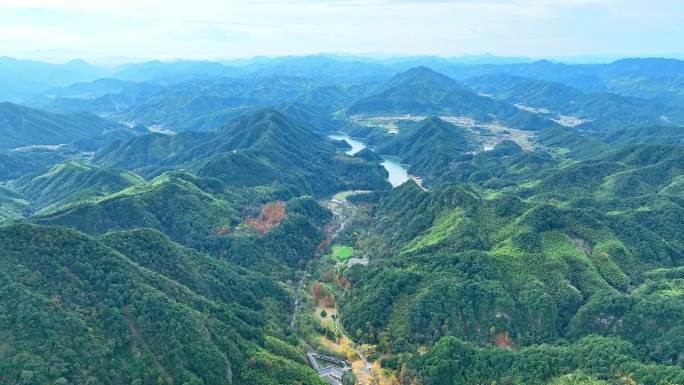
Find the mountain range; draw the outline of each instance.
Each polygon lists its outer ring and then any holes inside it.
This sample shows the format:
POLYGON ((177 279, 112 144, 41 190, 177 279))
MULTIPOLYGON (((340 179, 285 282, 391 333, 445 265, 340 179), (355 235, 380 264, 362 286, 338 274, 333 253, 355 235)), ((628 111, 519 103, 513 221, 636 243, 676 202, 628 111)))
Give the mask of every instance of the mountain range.
POLYGON ((125 130, 125 126, 102 118, 94 114, 85 112, 77 112, 65 114, 46 112, 11 103, 0 103, 0 150, 39 145, 54 145, 67 144, 78 139, 100 136, 112 131, 125 130))
POLYGON ((58 65, 1 58, 0 105, 0 384, 269 385, 473 385, 684 385, 684 124, 681 113, 682 61, 663 59, 628 59, 605 64, 571 64, 515 58, 366 58, 341 54, 225 61, 151 61, 104 69, 78 61, 58 65))
POLYGON ((371 92, 371 95, 362 98, 350 106, 346 111, 349 115, 373 115, 377 116, 388 115, 439 115, 466 116, 474 119, 478 122, 488 123, 498 121, 516 128, 537 129, 555 126, 554 122, 540 118, 526 111, 520 110, 509 104, 500 102, 477 94, 444 75, 435 72, 425 67, 418 67, 397 75, 392 79, 371 92))

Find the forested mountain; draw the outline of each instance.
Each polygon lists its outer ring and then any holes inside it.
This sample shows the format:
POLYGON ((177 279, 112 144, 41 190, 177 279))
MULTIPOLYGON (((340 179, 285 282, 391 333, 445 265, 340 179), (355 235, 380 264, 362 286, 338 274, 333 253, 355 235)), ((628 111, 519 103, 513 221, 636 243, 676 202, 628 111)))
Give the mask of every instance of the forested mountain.
MULTIPOLYGON (((487 198, 479 190, 462 186, 446 186, 427 193, 408 183, 381 199, 374 214, 377 222, 376 236, 385 242, 370 249, 377 259, 372 269, 350 269, 348 278, 353 288, 344 296, 345 327, 363 341, 379 344, 381 350, 395 354, 429 347, 429 357, 398 355, 405 368, 417 369, 417 377, 427 383, 465 384, 476 379, 522 381, 526 383, 541 383, 579 369, 600 377, 605 373, 596 359, 604 354, 631 364, 613 368, 641 383, 678 383, 683 377, 681 349, 684 343, 679 325, 684 314, 680 277, 684 251, 680 238, 684 208, 680 189, 667 187, 680 184, 682 147, 641 145, 612 153, 599 160, 551 168, 547 175, 532 183, 520 183, 517 189, 487 198), (521 369, 532 362, 529 353, 547 357, 559 354, 572 358, 560 364, 544 358, 548 370, 540 372, 521 369), (524 347, 530 345, 556 342, 563 338, 572 342, 566 347, 524 347), (503 361, 486 368, 470 364, 471 360, 503 361), (463 357, 455 366, 443 367, 446 357, 463 357), (521 348, 508 357, 496 347, 521 348), (596 352, 586 356, 581 351, 595 345, 596 352), (639 361, 652 362, 660 366, 640 367, 639 361), (597 339, 590 334, 601 334, 608 338, 597 339)), ((386 362, 391 367, 398 364, 397 360, 386 362)))
POLYGON ((27 64, 17 82, 34 72, 36 83, 26 81, 1 92, 34 107, 0 102, 0 384, 273 385, 494 385, 684 385, 684 121, 677 103, 683 93, 681 61, 636 58, 605 64, 577 65, 516 59, 410 57, 386 59, 333 55, 225 61, 154 61, 103 69, 80 62, 57 65, 27 64), (76 67, 76 75, 61 72, 76 67))
POLYGON ((0 150, 36 145, 52 145, 65 144, 78 139, 101 135, 108 131, 123 130, 125 126, 104 119, 93 114, 80 112, 80 113, 59 114, 42 111, 11 103, 0 103, 0 150))
POLYGON ((286 378, 316 384, 322 383, 301 364, 269 351, 270 346, 286 343, 262 335, 265 330, 284 330, 284 319, 280 318, 287 306, 285 292, 266 278, 177 245, 158 233, 148 230, 109 234, 98 239, 64 228, 17 225, 0 228, 2 278, 0 302, 4 311, 1 320, 4 346, 0 369, 12 377, 16 373, 37 383, 84 383, 93 382, 118 384, 147 383, 259 384, 253 379, 266 375, 274 380, 286 378), (264 360, 273 360, 280 369, 276 372, 263 373, 264 360), (248 357, 255 357, 255 365, 247 366, 248 357), (38 340, 51 342, 37 345, 38 340))
POLYGON ((114 119, 150 126, 156 125, 176 131, 191 130, 214 130, 224 125, 237 116, 265 107, 275 107, 287 103, 297 103, 305 108, 317 110, 317 119, 330 118, 331 113, 348 105, 359 94, 359 90, 351 86, 327 84, 318 79, 280 76, 244 78, 195 79, 171 84, 117 82, 113 85, 96 82, 80 85, 76 90, 64 89, 49 97, 36 98, 31 102, 37 107, 57 111, 88 111, 106 115, 114 119), (110 93, 101 90, 108 85, 113 88, 110 93), (78 95, 79 89, 91 97, 78 95))
POLYGON ((91 234, 103 234, 113 230, 128 230, 144 227, 158 230, 178 242, 236 262, 243 265, 284 278, 288 277, 292 269, 298 267, 306 256, 314 251, 315 247, 323 238, 320 230, 321 222, 327 218, 328 213, 308 208, 313 202, 296 198, 283 202, 283 193, 277 191, 270 193, 257 190, 240 193, 222 190, 222 184, 216 180, 199 178, 186 174, 166 174, 155 179, 148 184, 142 184, 45 215, 34 217, 35 223, 68 226, 91 234), (262 208, 282 204, 282 210, 276 222, 262 234, 250 219, 258 216, 262 208))
POLYGON ((497 65, 487 64, 468 66, 452 66, 441 70, 456 79, 482 75, 502 74, 526 77, 556 82, 577 88, 584 92, 609 92, 629 96, 660 99, 663 101, 675 99, 681 101, 684 94, 684 76, 683 72, 684 62, 680 60, 660 58, 630 58, 604 64, 568 64, 543 60, 536 61, 532 63, 517 63, 497 65))
POLYGON ((415 126, 402 131, 385 142, 378 148, 378 152, 382 154, 394 155, 400 157, 403 163, 410 164, 409 171, 416 175, 422 175, 427 182, 439 178, 443 173, 448 172, 451 162, 476 148, 475 141, 470 132, 465 129, 446 122, 432 116, 422 121, 415 126))
MULTIPOLYGON (((310 126, 293 121, 275 110, 265 109, 235 119, 213 133, 183 133, 175 135, 149 135, 137 137, 125 142, 116 142, 100 151, 95 158, 96 163, 140 172, 144 175, 154 175, 170 168, 182 165, 193 168, 218 167, 216 162, 225 162, 237 157, 248 159, 254 168, 247 168, 240 171, 254 177, 264 178, 267 174, 274 177, 268 181, 292 186, 305 192, 318 194, 329 191, 335 186, 346 185, 350 188, 382 188, 384 176, 380 167, 369 162, 339 155, 332 143, 310 126)), ((223 181, 229 184, 234 183, 230 178, 223 181)))
POLYGON ((608 93, 592 93, 586 94, 574 88, 553 82, 498 74, 464 79, 464 83, 475 90, 515 104, 521 104, 523 108, 532 108, 545 115, 550 114, 571 116, 589 123, 588 126, 597 129, 603 129, 625 125, 684 124, 684 109, 675 105, 668 105, 663 102, 608 93))
POLYGON ((35 176, 46 171, 53 165, 66 159, 67 155, 63 152, 42 148, 32 148, 20 151, 0 151, 0 181, 4 182, 10 180, 31 175, 35 176))
POLYGON ((60 206, 111 194, 145 181, 133 173, 112 169, 106 169, 90 164, 72 161, 68 161, 54 166, 44 174, 34 177, 21 178, 15 182, 16 189, 25 197, 31 201, 34 211, 53 210, 60 206))
POLYGON ((19 194, 7 189, 0 187, 0 222, 3 222, 18 218, 24 217, 29 211, 29 205, 30 203, 19 194))
POLYGON ((479 122, 501 121, 517 128, 523 128, 532 130, 554 126, 554 122, 536 116, 529 112, 518 109, 507 103, 496 101, 478 94, 444 75, 435 72, 425 67, 418 67, 397 75, 389 81, 375 89, 371 95, 361 98, 349 107, 346 112, 351 115, 359 114, 380 115, 401 115, 405 114, 420 115, 449 115, 464 116, 472 118, 479 122))
POLYGON ((0 101, 17 101, 24 100, 32 96, 37 92, 43 91, 53 87, 67 86, 73 83, 94 80, 104 75, 106 71, 81 60, 73 60, 63 64, 57 64, 26 60, 21 60, 8 57, 0 57, 0 101))

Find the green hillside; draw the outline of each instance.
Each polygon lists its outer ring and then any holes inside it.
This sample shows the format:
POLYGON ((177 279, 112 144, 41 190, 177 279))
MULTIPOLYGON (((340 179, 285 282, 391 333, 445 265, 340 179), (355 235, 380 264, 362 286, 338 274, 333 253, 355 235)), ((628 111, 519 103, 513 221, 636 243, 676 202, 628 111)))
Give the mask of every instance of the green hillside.
POLYGON ((36 145, 51 145, 66 144, 77 139, 87 137, 99 135, 107 131, 121 129, 125 126, 109 121, 89 113, 81 113, 59 114, 46 112, 11 103, 0 103, 0 150, 36 145))
POLYGON ((411 165, 409 170, 412 174, 422 176, 427 183, 438 178, 444 173, 448 171, 450 163, 464 154, 476 148, 475 141, 471 134, 465 129, 456 126, 433 117, 424 120, 414 127, 403 131, 387 140, 377 149, 378 153, 400 157, 402 162, 411 165))
POLYGON ((584 93, 570 86, 545 80, 534 79, 500 74, 474 77, 464 80, 465 84, 477 91, 491 95, 498 99, 513 103, 518 103, 528 107, 545 110, 541 115, 549 115, 558 114, 571 116, 592 122, 586 126, 599 130, 604 130, 609 127, 619 128, 623 125, 637 126, 644 125, 684 124, 684 110, 675 106, 659 101, 602 92, 584 93))
POLYGON ((24 217, 29 213, 29 208, 30 202, 25 199, 19 194, 5 188, 0 187, 0 223, 7 221, 24 217))
POLYGON ((33 178, 23 178, 18 181, 16 189, 25 197, 31 201, 34 211, 53 211, 61 206, 77 203, 81 201, 108 195, 138 184, 144 183, 143 179, 133 173, 116 170, 106 169, 84 163, 71 161, 65 163, 61 163, 53 167, 46 173, 33 178))
POLYGON ((0 228, 0 261, 2 277, 0 303, 3 346, 0 370, 6 376, 36 383, 182 383, 212 384, 253 383, 250 379, 258 374, 276 382, 288 369, 293 379, 309 384, 321 384, 315 373, 301 364, 266 352, 265 331, 283 330, 284 321, 276 316, 281 313, 287 297, 283 290, 260 276, 176 245, 157 233, 148 230, 126 233, 114 233, 100 239, 62 228, 18 225, 0 228), (261 360, 264 355, 284 369, 266 374, 249 364, 250 357, 261 360), (35 344, 39 340, 51 342, 47 344, 35 344))
MULTIPOLYGON (((214 133, 183 133, 175 135, 147 135, 138 137, 126 142, 117 142, 99 152, 95 160, 98 164, 135 171, 147 176, 159 174, 164 171, 183 166, 207 171, 207 167, 216 167, 216 162, 249 161, 250 167, 242 169, 240 178, 251 178, 265 184, 276 182, 289 189, 300 190, 299 194, 327 194, 338 188, 381 188, 386 186, 384 170, 375 163, 339 156, 334 144, 312 127, 292 120, 274 110, 264 109, 235 119, 214 133)), ((229 184, 235 184, 230 180, 224 181, 229 184)))
POLYGON ((418 67, 399 74, 383 85, 372 91, 371 95, 363 97, 346 109, 348 115, 364 114, 373 116, 382 115, 445 115, 468 116, 479 122, 500 121, 512 127, 533 130, 556 126, 554 122, 537 116, 529 112, 520 110, 509 104, 479 95, 473 91, 463 86, 446 76, 433 71, 426 67, 418 67))
POLYGON ((466 384, 478 379, 539 384, 555 381, 579 369, 599 379, 619 372, 640 383, 659 384, 678 383, 684 375, 681 352, 684 340, 681 328, 684 312, 681 284, 681 266, 684 261, 684 245, 679 238, 684 230, 684 203, 681 192, 681 146, 637 145, 607 153, 599 160, 565 163, 546 163, 545 170, 522 173, 540 178, 532 183, 519 181, 516 188, 495 191, 464 185, 446 185, 427 193, 408 183, 379 198, 372 213, 373 230, 356 244, 368 247, 354 252, 375 256, 371 268, 350 268, 346 275, 351 287, 342 297, 343 323, 355 339, 376 345, 385 358, 384 364, 407 373, 417 370, 417 378, 426 383, 466 384), (537 356, 549 369, 528 371, 537 356), (610 362, 610 374, 596 359, 603 356, 610 362), (492 362, 492 366, 479 368, 471 359, 492 362), (595 356, 580 353, 597 343, 595 356), (556 363, 551 358, 558 354, 573 358, 556 363), (460 355, 456 367, 446 364, 460 355), (416 354, 421 348, 428 351, 427 356, 416 354), (606 339, 595 339, 594 334, 604 335, 606 339))
POLYGON ((0 102, 0 385, 341 385, 324 374, 339 374, 343 385, 684 385, 684 136, 682 108, 684 62, 667 59, 629 59, 603 64, 576 64, 482 55, 459 58, 329 55, 215 61, 150 61, 103 69, 80 61, 52 65, 0 58, 2 94, 44 110, 0 102), (94 70, 112 77, 95 80, 94 70))
POLYGON ((239 193, 223 192, 221 183, 214 179, 203 179, 181 173, 163 175, 146 184, 139 184, 115 193, 94 199, 34 218, 35 223, 67 226, 92 234, 103 234, 113 230, 130 230, 144 227, 158 230, 178 242, 249 267, 285 278, 300 264, 313 253, 316 246, 323 238, 318 226, 328 217, 327 213, 308 197, 289 200, 286 206, 287 214, 280 224, 263 236, 246 224, 246 220, 261 206, 278 199, 278 191, 274 195, 256 190, 239 193))

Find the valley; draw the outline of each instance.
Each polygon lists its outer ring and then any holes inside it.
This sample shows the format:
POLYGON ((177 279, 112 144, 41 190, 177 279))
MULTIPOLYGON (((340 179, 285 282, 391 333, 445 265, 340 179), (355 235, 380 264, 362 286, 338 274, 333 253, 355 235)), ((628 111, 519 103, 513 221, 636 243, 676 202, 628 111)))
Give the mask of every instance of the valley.
POLYGON ((247 63, 179 61, 131 63, 101 77, 41 90, 15 92, 23 98, 0 103, 0 382, 10 385, 84 385, 88 384, 187 385, 669 385, 684 383, 684 119, 674 100, 682 95, 683 64, 654 58, 592 65, 540 62, 468 64, 430 57, 391 60, 314 56, 260 59, 247 63))
POLYGON ((359 213, 359 209, 346 199, 351 196, 371 193, 368 191, 346 191, 334 195, 326 204, 333 214, 333 220, 327 227, 328 236, 326 238, 329 248, 309 262, 306 270, 301 273, 301 278, 295 286, 295 302, 292 327, 297 331, 303 344, 307 347, 308 360, 321 376, 333 385, 342 385, 342 375, 348 371, 352 372, 357 385, 390 385, 397 384, 395 374, 368 361, 367 356, 373 353, 373 347, 367 345, 361 346, 352 341, 343 329, 336 298, 342 295, 343 287, 339 287, 339 283, 331 285, 325 284, 332 292, 328 298, 319 300, 318 286, 331 274, 338 274, 341 266, 368 265, 367 257, 354 256, 354 248, 349 246, 340 246, 338 237, 359 213), (342 365, 342 370, 332 370, 320 366, 320 358, 316 364, 312 362, 319 354, 325 357, 333 357, 350 363, 342 365), (311 322, 311 317, 323 330, 323 335, 313 331, 301 334, 302 328, 295 322, 311 322))
MULTIPOLYGON (((402 184, 411 178, 416 178, 408 174, 406 165, 401 164, 398 158, 390 156, 382 156, 381 154, 382 160, 380 163, 388 173, 388 181, 394 188, 402 184)), ((332 140, 345 141, 352 148, 344 153, 351 156, 368 147, 362 142, 345 135, 334 134, 329 136, 332 140)))

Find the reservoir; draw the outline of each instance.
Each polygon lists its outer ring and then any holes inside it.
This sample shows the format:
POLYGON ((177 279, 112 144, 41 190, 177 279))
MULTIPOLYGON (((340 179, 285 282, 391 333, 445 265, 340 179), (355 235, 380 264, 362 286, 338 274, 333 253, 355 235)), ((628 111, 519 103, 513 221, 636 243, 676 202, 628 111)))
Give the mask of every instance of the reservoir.
POLYGON ((406 165, 401 164, 399 158, 391 156, 382 156, 383 160, 381 164, 388 172, 389 175, 388 180, 393 187, 396 187, 402 184, 408 180, 410 176, 409 176, 406 165))
POLYGON ((335 134, 329 135, 330 138, 338 141, 343 140, 348 143, 351 147, 351 149, 345 152, 348 155, 352 156, 365 148, 366 148, 365 144, 362 142, 352 138, 345 134, 341 133, 339 134, 335 134))
MULTIPOLYGON (((388 180, 393 187, 397 187, 407 181, 410 177, 408 173, 406 165, 400 163, 400 159, 392 156, 382 156, 383 160, 380 164, 386 169, 389 175, 388 180)), ((343 140, 351 146, 351 149, 345 152, 348 155, 352 156, 367 147, 364 143, 358 140, 354 139, 343 133, 337 133, 329 135, 329 138, 336 140, 343 140)))

